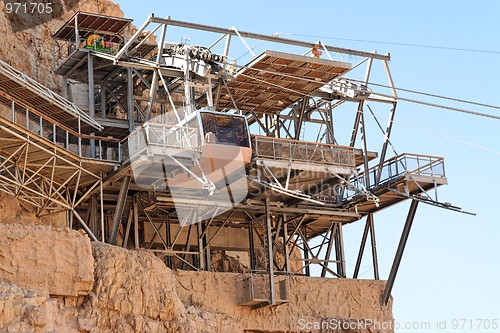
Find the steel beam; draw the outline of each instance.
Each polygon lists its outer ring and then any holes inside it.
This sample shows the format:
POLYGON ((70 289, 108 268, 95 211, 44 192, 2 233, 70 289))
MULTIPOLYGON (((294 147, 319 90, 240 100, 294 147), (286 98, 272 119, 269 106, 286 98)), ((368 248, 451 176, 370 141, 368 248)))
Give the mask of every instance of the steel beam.
MULTIPOLYGON (((358 131, 361 120, 361 116, 363 112, 364 101, 362 100, 358 103, 358 107, 356 115, 350 142, 350 146, 354 146, 355 145, 358 131)), ((373 59, 369 59, 366 70, 364 82, 366 86, 368 83, 371 72, 371 68, 373 63, 373 59)))
POLYGON ((254 235, 254 230, 253 221, 249 221, 249 226, 248 230, 249 236, 249 244, 250 264, 250 270, 253 271, 256 269, 256 258, 255 254, 254 235))
POLYGON ((310 276, 310 260, 309 256, 310 250, 307 243, 307 230, 306 226, 303 226, 303 234, 301 234, 302 239, 304 246, 303 253, 304 255, 305 271, 306 276, 310 276))
POLYGON ((134 124, 134 107, 133 86, 133 81, 132 68, 128 67, 127 70, 127 106, 128 128, 131 133, 134 129, 135 125, 134 124))
POLYGON ((337 261, 337 272, 340 278, 346 278, 346 273, 345 258, 344 247, 343 238, 342 225, 343 224, 339 223, 335 234, 336 259, 337 261))
POLYGON ((332 248, 334 243, 335 243, 334 236, 336 232, 336 226, 332 226, 331 229, 329 239, 325 256, 325 260, 323 268, 322 267, 321 277, 325 277, 328 269, 328 265, 329 263, 328 261, 331 255, 332 248))
POLYGON ((273 249, 272 232, 271 215, 270 206, 270 202, 269 198, 265 198, 265 204, 266 214, 265 212, 266 223, 265 230, 266 228, 266 233, 268 264, 268 268, 267 266, 269 276, 270 298, 270 305, 276 304, 276 298, 274 280, 274 258, 273 249))
POLYGON ((126 228, 125 233, 123 240, 122 245, 123 248, 127 248, 130 232, 131 226, 133 219, 133 209, 131 206, 131 209, 129 211, 129 216, 128 216, 126 228))
POLYGON ((369 214, 368 216, 368 220, 370 225, 370 236, 372 252, 372 261, 374 273, 374 276, 375 280, 379 280, 379 276, 378 259, 376 241, 375 234, 374 221, 373 214, 369 214))
POLYGON ((383 163, 385 162, 386 153, 387 153, 388 146, 390 143, 390 137, 392 130, 394 120, 395 116, 396 107, 397 103, 395 102, 394 102, 390 112, 389 117, 387 124, 386 130, 384 134, 384 141, 380 156, 379 162, 378 171, 376 175, 376 184, 374 185, 378 185, 380 181, 382 170, 383 163))
POLYGON ((199 266, 199 270, 206 270, 205 261, 204 251, 203 236, 202 238, 203 233, 203 229, 202 222, 200 222, 196 224, 197 229, 198 247, 199 263, 198 268, 199 266))
POLYGON ((412 200, 407 217, 402 233, 400 240, 393 263, 384 291, 382 295, 381 300, 382 305, 387 305, 389 300, 390 296, 394 283, 401 261, 413 222, 418 205, 419 201, 415 200, 412 200))
MULTIPOLYGON (((315 47, 316 43, 302 41, 273 36, 241 31, 236 32, 236 31, 230 28, 222 28, 187 22, 152 17, 147 22, 163 23, 168 25, 218 33, 230 35, 259 40, 273 42, 282 44, 293 45, 307 48, 311 48, 315 47)), ((328 51, 376 59, 385 60, 390 60, 390 54, 384 55, 375 53, 359 51, 355 50, 326 45, 324 46, 328 51)))
POLYGON ((367 218, 360 246, 358 253, 357 260, 356 262, 354 271, 353 276, 354 279, 358 278, 359 271, 363 256, 367 238, 370 226, 368 218, 367 218))
POLYGON ((130 176, 123 177, 117 202, 115 212, 113 216, 113 220, 112 223, 110 236, 107 242, 116 246, 116 239, 118 234, 119 228, 120 223, 122 218, 129 187, 131 178, 130 176))
MULTIPOLYGON (((89 87, 88 85, 89 91, 89 116, 95 121, 95 94, 94 79, 93 56, 91 52, 88 52, 88 75, 89 87)), ((96 157, 96 151, 95 140, 90 140, 91 157, 94 158, 96 157)), ((91 133, 92 137, 95 133, 91 133)))
POLYGON ((309 99, 308 97, 304 97, 302 100, 301 109, 300 107, 298 118, 296 121, 295 132, 295 140, 299 140, 300 139, 300 135, 302 128, 305 110, 308 103, 309 99))
POLYGON ((150 23, 152 18, 153 18, 153 14, 150 14, 150 15, 146 21, 134 34, 125 44, 117 53, 115 56, 115 62, 117 62, 128 50, 135 40, 139 38, 139 37, 149 24, 150 23))

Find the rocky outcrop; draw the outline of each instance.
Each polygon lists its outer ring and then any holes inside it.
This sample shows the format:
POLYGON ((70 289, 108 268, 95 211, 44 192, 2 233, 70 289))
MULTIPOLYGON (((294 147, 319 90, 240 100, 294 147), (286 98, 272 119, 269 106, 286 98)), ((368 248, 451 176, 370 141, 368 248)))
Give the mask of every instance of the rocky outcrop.
POLYGON ((54 228, 43 226, 4 225, 0 224, 0 282, 11 282, 21 287, 46 294, 61 296, 71 296, 86 295, 92 288, 93 280, 93 259, 89 239, 83 231, 77 231, 66 228, 54 228))
MULTIPOLYGON (((91 242, 87 236, 67 229, 53 230, 57 237, 45 237, 44 246, 61 250, 60 243, 70 242, 75 232, 78 245, 84 249, 92 247, 93 288, 80 289, 79 296, 56 296, 38 283, 36 276, 43 262, 55 273, 42 275, 37 278, 64 279, 65 275, 57 275, 69 264, 60 260, 50 261, 54 253, 43 248, 32 265, 32 279, 12 278, 7 282, 0 283, 0 331, 13 332, 206 332, 302 332, 301 325, 319 323, 329 320, 345 321, 354 320, 362 323, 369 319, 387 323, 392 320, 391 308, 379 306, 379 297, 385 282, 379 281, 293 277, 289 281, 288 303, 256 310, 241 305, 243 293, 240 283, 244 275, 236 273, 173 271, 166 267, 161 260, 148 251, 133 251, 97 242, 91 242), (65 234, 69 240, 60 239, 65 234), (48 257, 42 258, 43 252, 48 257)), ((73 271, 82 271, 82 266, 88 265, 88 258, 82 258, 77 264, 72 260, 73 271)), ((33 228, 32 233, 36 234, 39 229, 48 232, 49 227, 23 227, 24 231, 33 228)), ((28 263, 31 255, 25 249, 24 257, 28 263)), ((78 286, 80 282, 68 277, 68 281, 78 286)), ((376 332, 368 327, 358 332, 376 332)), ((86 277, 82 274, 82 281, 88 284, 86 277)), ((379 332, 392 332, 392 330, 375 330, 379 332)), ((29 249, 30 245, 26 243, 24 248, 29 249)), ((22 257, 19 253, 16 260, 22 257)))
POLYGON ((55 227, 64 227, 66 224, 66 213, 64 212, 51 214, 44 216, 37 216, 34 207, 28 204, 25 204, 13 196, 0 191, 0 224, 12 224, 35 225, 43 225, 55 227))

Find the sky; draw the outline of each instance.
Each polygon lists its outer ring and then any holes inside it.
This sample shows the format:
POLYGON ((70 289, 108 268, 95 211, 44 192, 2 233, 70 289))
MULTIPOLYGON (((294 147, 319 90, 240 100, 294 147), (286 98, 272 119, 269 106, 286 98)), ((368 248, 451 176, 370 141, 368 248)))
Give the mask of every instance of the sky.
MULTIPOLYGON (((472 216, 420 204, 417 213, 392 293, 394 297, 393 312, 396 321, 403 324, 431 323, 430 331, 449 332, 493 332, 493 320, 500 321, 500 219, 496 210, 500 196, 500 120, 400 101, 398 105, 391 142, 398 153, 407 152, 444 157, 448 185, 439 188, 439 201, 450 202, 478 215, 472 216)), ((278 31, 281 36, 314 42, 321 39, 325 44, 391 55, 390 68, 396 86, 404 88, 499 106, 498 77, 500 70, 500 47, 498 43, 500 2, 496 1, 308 1, 188 1, 141 1, 119 0, 120 5, 126 17, 133 18, 135 26, 140 26, 152 11, 157 16, 228 28, 234 26, 240 30, 272 35, 278 31), (433 47, 404 46, 398 44, 424 45, 433 47), (449 50, 442 47, 473 50, 449 50)), ((409 206, 409 201, 375 214, 377 245, 382 280, 388 276, 409 206)), ((344 227, 348 275, 352 275, 364 223, 360 222, 344 227)), ((354 109, 353 104, 336 110, 335 121, 339 144, 348 144, 354 109)), ((500 110, 442 100, 400 92, 401 96, 500 116, 500 110)), ((367 119, 369 149, 379 151, 383 137, 370 115, 367 119)), ((196 33, 186 31, 186 35, 167 35, 167 41, 179 42, 187 36, 192 44, 211 43, 197 38, 196 33)), ((380 61, 375 65, 371 83, 388 84, 380 61)), ((389 110, 369 102, 384 127, 389 110)), ((369 257, 365 258, 361 268, 362 278, 373 278, 369 257)), ((250 41, 257 54, 273 46, 250 41)), ((362 59, 345 56, 341 59, 355 64, 362 59)), ((416 329, 400 329, 395 332, 423 331, 416 329)))

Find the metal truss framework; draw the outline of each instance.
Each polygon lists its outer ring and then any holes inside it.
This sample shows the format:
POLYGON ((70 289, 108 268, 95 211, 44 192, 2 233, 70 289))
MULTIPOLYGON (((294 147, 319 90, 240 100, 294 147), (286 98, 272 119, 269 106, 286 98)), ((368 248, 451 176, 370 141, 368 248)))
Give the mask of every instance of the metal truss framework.
MULTIPOLYGON (((440 204, 422 194, 446 183, 442 158, 408 154, 387 158, 398 98, 388 64, 390 56, 329 46, 320 41, 313 43, 203 25, 160 18, 151 15, 135 34, 110 53, 79 46, 78 26, 75 19, 75 50, 64 60, 58 58, 56 71, 64 76, 65 88, 70 79, 89 84, 88 115, 103 127, 91 135, 59 133, 61 129, 37 113, 36 119, 22 103, 18 109, 12 99, 12 117, 8 107, 0 119, 0 189, 36 206, 39 215, 69 210, 69 224, 75 218, 94 240, 98 239, 126 247, 151 249, 171 268, 212 270, 214 251, 237 251, 249 254, 248 271, 252 276, 263 276, 268 289, 264 296, 247 302, 253 307, 281 304, 285 299, 279 290, 283 276, 298 275, 348 278, 344 251, 343 226, 367 217, 352 278, 358 278, 369 235, 374 279, 380 279, 375 232, 374 214, 380 209, 411 198, 411 206, 382 301, 387 305, 418 203, 440 204), (254 153, 252 161, 247 167, 249 194, 243 202, 228 207, 189 197, 174 200, 168 189, 143 189, 137 182, 132 171, 133 165, 128 148, 134 128, 155 118, 161 124, 172 110, 177 121, 197 107, 245 115, 250 126, 266 134, 254 137, 254 153), (342 78, 356 68, 366 66, 362 88, 369 86, 373 63, 382 62, 392 93, 390 97, 345 90, 335 75, 326 82, 265 67, 251 76, 251 65, 239 66, 229 61, 236 37, 258 61, 247 41, 254 40, 305 48, 308 53, 321 48, 328 59, 313 60, 298 55, 294 60, 314 65, 328 65, 330 69, 340 68, 342 78), (187 45, 179 47, 181 66, 167 65, 164 58, 167 27, 178 27, 219 34, 210 49, 225 40, 220 59, 209 66, 191 53, 197 50, 187 45), (282 96, 300 94, 291 104, 283 104, 282 110, 252 108, 242 102, 249 90, 239 95, 235 82, 238 73, 262 85, 262 89, 278 89, 282 96), (377 102, 388 106, 388 121, 385 129, 377 122, 384 138, 379 153, 368 151, 366 102, 377 102), (335 109, 344 103, 354 103, 356 111, 348 146, 338 146, 333 120, 335 109), (199 223, 183 226, 175 209, 183 206, 193 218, 209 205, 213 216, 199 223), (363 57, 362 61, 352 67, 333 61, 332 52, 363 57), (311 125, 319 127, 314 142, 305 142, 305 132, 311 125), (281 85, 287 80, 300 85, 302 92, 281 85), (124 119, 110 118, 111 111, 118 109, 125 115, 124 119), (147 40, 156 31, 160 31, 158 42, 153 44, 147 40), (151 31, 146 38, 140 38, 148 27, 151 31), (271 77, 280 77, 274 84, 271 77), (230 101, 229 107, 220 101, 230 101)), ((186 165, 179 165, 177 172, 186 171, 186 165)), ((149 149, 146 159, 156 154, 149 149)))

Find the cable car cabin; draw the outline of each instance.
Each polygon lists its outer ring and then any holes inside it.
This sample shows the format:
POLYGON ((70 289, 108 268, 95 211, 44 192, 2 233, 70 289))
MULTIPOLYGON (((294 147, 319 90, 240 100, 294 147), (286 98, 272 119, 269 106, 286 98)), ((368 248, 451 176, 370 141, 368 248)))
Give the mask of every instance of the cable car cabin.
MULTIPOLYGON (((245 178, 244 174, 246 166, 250 163, 252 155, 249 132, 246 117, 242 115, 223 113, 204 110, 198 110, 195 116, 187 122, 187 126, 191 128, 197 127, 199 130, 201 150, 201 157, 192 170, 194 174, 201 178, 205 177, 218 188, 227 184, 229 178, 236 178, 241 177, 245 178)), ((182 173, 168 180, 169 187, 200 188, 200 181, 188 173, 182 173)))
POLYGON ((242 115, 229 114, 209 111, 199 111, 199 124, 203 138, 201 141, 203 146, 203 152, 212 153, 211 157, 216 159, 221 158, 225 159, 225 152, 229 150, 233 152, 235 147, 242 156, 245 164, 250 163, 252 151, 250 145, 250 140, 246 117, 242 115), (217 149, 217 151, 211 151, 217 149))

